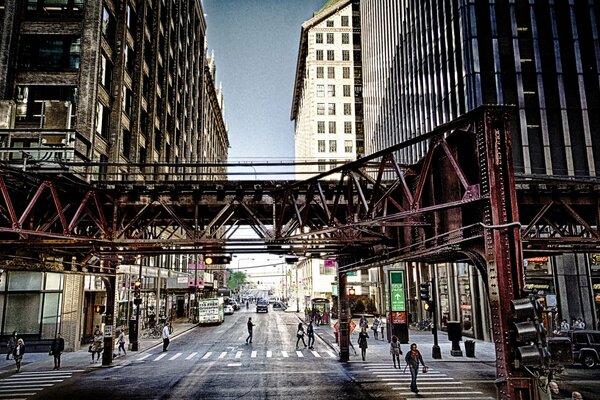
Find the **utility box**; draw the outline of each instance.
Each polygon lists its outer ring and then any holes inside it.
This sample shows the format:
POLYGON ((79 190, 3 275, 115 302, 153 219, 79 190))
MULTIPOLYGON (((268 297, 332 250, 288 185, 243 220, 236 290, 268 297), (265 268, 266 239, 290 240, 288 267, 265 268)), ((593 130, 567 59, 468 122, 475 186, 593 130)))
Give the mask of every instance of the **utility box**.
POLYGON ((461 348, 459 343, 462 339, 462 326, 460 321, 448 321, 447 323, 448 337, 451 342, 452 340, 452 345, 451 356, 463 356, 461 348))

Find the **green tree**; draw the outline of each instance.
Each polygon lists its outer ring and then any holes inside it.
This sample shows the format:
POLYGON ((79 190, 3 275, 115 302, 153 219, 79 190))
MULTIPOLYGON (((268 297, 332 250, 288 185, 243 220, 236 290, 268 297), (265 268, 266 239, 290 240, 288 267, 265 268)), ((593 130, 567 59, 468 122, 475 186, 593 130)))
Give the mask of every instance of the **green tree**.
POLYGON ((241 272, 237 271, 239 272, 234 272, 230 273, 227 283, 227 287, 230 289, 234 290, 238 289, 244 284, 247 282, 247 277, 245 273, 241 272))

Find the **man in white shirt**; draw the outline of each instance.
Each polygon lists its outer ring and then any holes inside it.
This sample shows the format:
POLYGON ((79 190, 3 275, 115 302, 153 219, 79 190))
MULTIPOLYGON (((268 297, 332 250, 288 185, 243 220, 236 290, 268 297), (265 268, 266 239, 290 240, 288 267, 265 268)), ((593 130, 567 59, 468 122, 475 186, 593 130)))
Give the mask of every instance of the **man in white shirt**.
POLYGON ((164 327, 162 332, 163 346, 163 352, 166 352, 170 341, 169 337, 170 337, 171 330, 170 329, 170 324, 171 323, 167 322, 164 327))

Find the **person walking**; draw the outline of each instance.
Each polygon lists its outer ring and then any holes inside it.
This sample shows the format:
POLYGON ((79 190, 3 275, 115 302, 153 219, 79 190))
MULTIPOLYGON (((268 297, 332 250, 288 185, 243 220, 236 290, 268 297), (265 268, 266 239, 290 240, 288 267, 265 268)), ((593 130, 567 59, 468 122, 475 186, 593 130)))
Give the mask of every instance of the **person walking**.
POLYGON ((16 372, 20 372, 21 364, 23 357, 25 353, 25 346, 24 342, 22 338, 19 338, 15 347, 13 351, 13 357, 15 361, 16 365, 16 372))
POLYGON ((359 321, 359 328, 363 328, 367 329, 368 327, 368 322, 367 318, 363 315, 362 315, 359 321))
POLYGON ((93 340, 92 344, 89 349, 91 353, 92 363, 95 363, 95 355, 97 354, 96 362, 99 362, 100 360, 101 354, 103 350, 103 335, 98 324, 96 328, 93 335, 93 340))
POLYGON ((121 329, 119 334, 117 342, 118 342, 118 351, 119 355, 121 355, 121 351, 122 349, 125 356, 126 354, 125 345, 126 341, 125 336, 124 329, 121 329))
POLYGON ((393 361, 394 365, 394 368, 400 368, 400 355, 402 355, 403 354, 401 348, 400 343, 397 337, 394 334, 390 343, 390 353, 392 356, 393 361), (398 366, 395 365, 397 364, 398 366))
POLYGON ((304 339, 305 332, 304 329, 303 324, 300 322, 298 325, 297 333, 297 337, 296 348, 297 350, 299 347, 299 342, 301 339, 304 346, 305 349, 307 346, 304 339))
POLYGON ((54 361, 54 366, 53 370, 59 370, 61 362, 61 355, 64 350, 64 340, 59 332, 51 343, 50 354, 53 355, 54 361))
POLYGON ((251 317, 248 318, 247 326, 248 332, 248 336, 246 339, 246 344, 252 343, 253 335, 253 328, 255 325, 252 321, 251 317))
POLYGON ((368 348, 368 344, 367 340, 369 336, 367 332, 367 328, 363 327, 360 332, 358 338, 358 344, 361 350, 361 352, 362 360, 365 361, 366 359, 366 349, 368 348))
POLYGON ((315 342, 314 335, 314 331, 313 326, 311 321, 307 327, 306 331, 308 338, 308 348, 312 350, 314 349, 314 340, 315 342))
POLYGON ((17 342, 17 334, 14 330, 10 338, 8 339, 7 344, 7 351, 6 360, 9 360, 16 346, 17 342))
POLYGON ((422 356, 420 352, 417 348, 417 343, 411 343, 410 350, 405 357, 406 364, 410 368, 411 378, 411 391, 415 393, 419 393, 417 386, 417 380, 419 364, 422 364, 424 372, 426 372, 428 368, 425 364, 423 360, 422 356))
POLYGON ((376 316, 371 327, 374 333, 374 339, 377 340, 378 340, 378 336, 379 330, 380 321, 378 317, 376 316))
POLYGON ((163 346, 163 352, 164 352, 168 351, 168 347, 170 342, 170 338, 171 330, 170 322, 167 322, 163 328, 162 332, 163 346))

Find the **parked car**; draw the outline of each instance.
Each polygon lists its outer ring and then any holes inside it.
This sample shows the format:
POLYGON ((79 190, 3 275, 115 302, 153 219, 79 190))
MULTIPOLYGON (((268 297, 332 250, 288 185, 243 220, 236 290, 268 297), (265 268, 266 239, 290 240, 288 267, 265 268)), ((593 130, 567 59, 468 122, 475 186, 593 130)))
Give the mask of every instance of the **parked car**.
POLYGON ((262 311, 267 312, 268 312, 269 304, 266 300, 259 300, 257 303, 256 307, 256 311, 257 313, 262 311))
POLYGON ((571 340, 572 345, 573 361, 576 363, 580 363, 587 368, 592 368, 596 366, 600 363, 600 331, 592 330, 574 330, 569 332, 569 336, 571 340))
POLYGON ((285 306, 282 302, 274 302, 272 306, 273 308, 273 310, 285 310, 286 307, 285 306))
POLYGON ((226 305, 224 308, 224 314, 226 315, 230 315, 234 314, 234 309, 232 305, 226 305))
POLYGON ((235 312, 236 311, 240 309, 240 307, 239 303, 235 300, 229 300, 229 306, 230 304, 233 308, 235 312))

